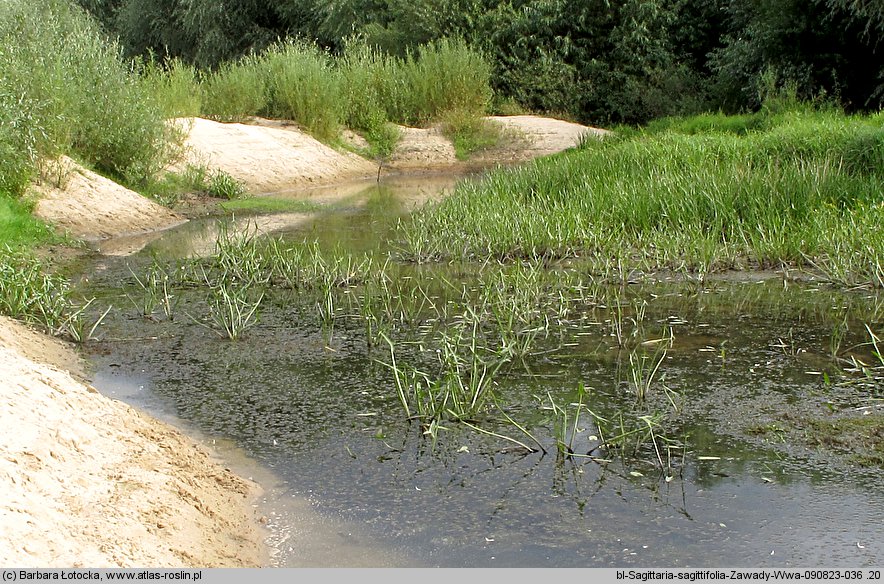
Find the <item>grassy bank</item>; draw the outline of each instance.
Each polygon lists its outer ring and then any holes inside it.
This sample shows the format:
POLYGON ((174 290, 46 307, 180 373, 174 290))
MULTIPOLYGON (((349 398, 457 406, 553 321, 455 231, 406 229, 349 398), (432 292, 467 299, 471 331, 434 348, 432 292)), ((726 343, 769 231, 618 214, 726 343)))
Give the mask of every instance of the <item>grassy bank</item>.
POLYGON ((884 285, 884 116, 848 117, 836 112, 799 108, 789 112, 765 112, 732 120, 718 116, 664 121, 644 131, 621 131, 619 137, 599 141, 587 140, 580 149, 514 170, 500 170, 482 180, 461 185, 452 197, 419 211, 401 230, 406 257, 416 260, 462 257, 480 260, 526 258, 589 257, 600 271, 616 269, 709 271, 786 265, 817 270, 842 283, 884 285))

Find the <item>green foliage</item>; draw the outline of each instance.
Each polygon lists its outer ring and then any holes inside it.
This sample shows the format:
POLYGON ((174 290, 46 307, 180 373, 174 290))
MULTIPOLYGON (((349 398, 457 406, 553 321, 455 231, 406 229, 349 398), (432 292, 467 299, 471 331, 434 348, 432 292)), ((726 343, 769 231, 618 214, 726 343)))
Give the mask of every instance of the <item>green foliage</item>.
POLYGON ((53 241, 55 237, 52 231, 49 227, 32 216, 30 206, 19 200, 0 193, 0 248, 16 248, 22 246, 32 246, 36 244, 53 241))
POLYGON ((472 153, 495 146, 501 139, 501 128, 492 122, 474 113, 460 110, 454 110, 444 113, 441 117, 441 130, 453 143, 457 158, 463 160, 467 159, 472 153))
POLYGON ((64 277, 50 272, 47 266, 33 256, 11 251, 7 248, 0 251, 0 314, 43 327, 53 334, 68 333, 77 340, 82 340, 82 310, 75 307, 70 298, 70 285, 64 277))
POLYGON ((728 115, 720 113, 708 113, 687 117, 672 117, 660 118, 651 122, 645 127, 645 132, 656 133, 667 131, 671 131, 688 134, 729 133, 739 135, 743 135, 751 131, 762 129, 765 124, 765 117, 757 114, 735 115, 728 115))
POLYGON ((202 94, 196 69, 177 58, 169 59, 160 65, 154 58, 150 58, 145 63, 141 72, 144 83, 161 109, 164 117, 169 118, 199 116, 202 109, 202 94))
POLYGON ((151 51, 162 58, 178 57, 201 68, 213 68, 224 62, 266 47, 286 32, 285 26, 276 16, 276 3, 260 2, 256 0, 242 0, 232 3, 223 3, 212 0, 78 0, 84 5, 95 10, 107 28, 120 37, 130 56, 145 55, 151 51))
POLYGON ((392 58, 356 39, 349 39, 343 56, 338 63, 341 76, 341 86, 346 101, 345 116, 344 120, 347 126, 360 132, 369 143, 373 155, 384 157, 391 154, 399 137, 399 132, 389 121, 384 102, 390 92, 388 80, 390 71, 395 67, 392 58))
POLYGON ((288 0, 265 2, 250 0, 225 5, 211 0, 78 0, 119 37, 130 54, 176 56, 207 70, 289 38, 312 39, 333 51, 348 51, 348 39, 355 35, 387 55, 405 58, 422 46, 448 38, 459 38, 487 55, 494 90, 530 110, 556 112, 594 123, 642 123, 657 117, 689 114, 712 109, 734 112, 758 109, 764 72, 772 68, 780 79, 795 82, 798 96, 804 99, 824 93, 852 110, 876 110, 882 103, 884 12, 879 1, 861 0, 538 0, 288 0))
POLYGON ((121 61, 117 47, 105 41, 94 22, 78 9, 61 0, 9 0, 0 15, 0 76, 5 80, 0 95, 0 150, 4 151, 0 171, 1 188, 18 195, 34 174, 34 166, 39 158, 69 153, 131 184, 141 182, 161 168, 173 153, 170 133, 157 106, 138 77, 121 61))
POLYGON ((345 97, 342 92, 339 74, 329 55, 313 45, 290 41, 275 45, 260 56, 261 69, 266 72, 269 97, 267 111, 271 116, 295 120, 302 124, 315 138, 329 143, 338 136, 346 104, 345 97))
POLYGON ((264 111, 268 103, 267 73, 263 63, 254 57, 248 57, 236 62, 225 63, 203 81, 203 113, 210 118, 226 122, 241 122, 264 111))
POLYGON ((39 122, 32 113, 35 109, 24 96, 18 98, 0 88, 0 192, 19 194, 23 192, 35 174, 38 155, 38 146, 48 149, 52 144, 44 144, 46 138, 39 122))
POLYGON ((485 113, 491 99, 490 67, 483 57, 462 42, 445 40, 433 43, 402 59, 385 55, 358 40, 351 40, 343 56, 336 59, 313 44, 290 41, 279 43, 262 53, 250 56, 235 63, 226 63, 204 80, 204 113, 221 121, 241 121, 254 114, 295 120, 315 137, 324 142, 335 142, 344 123, 362 133, 377 156, 389 155, 399 137, 398 131, 390 122, 412 125, 428 125, 453 108, 474 116, 485 113))
POLYGON ((209 176, 207 188, 207 192, 212 196, 229 200, 236 199, 242 197, 246 191, 244 185, 239 181, 224 171, 214 171, 209 176))
POLYGON ((695 133, 696 124, 685 123, 691 134, 682 133, 675 123, 668 130, 589 142, 581 150, 538 162, 524 169, 497 171, 481 183, 464 183, 451 197, 418 213, 402 233, 411 258, 423 259, 461 254, 479 259, 490 258, 585 256, 596 258, 601 271, 612 263, 644 270, 670 269, 699 271, 785 263, 815 268, 840 281, 882 285, 881 259, 884 248, 881 197, 884 187, 881 169, 881 125, 872 121, 824 111, 810 114, 802 111, 779 114, 767 120, 765 130, 736 135, 728 132, 695 133))
POLYGON ((826 2, 819 0, 735 0, 727 5, 728 30, 723 39, 722 47, 713 52, 710 62, 711 67, 717 74, 720 94, 718 98, 724 106, 758 108, 763 100, 765 87, 769 86, 771 70, 782 84, 792 84, 799 99, 810 99, 820 95, 832 96, 851 109, 878 109, 884 96, 881 34, 884 30, 860 22, 854 17, 862 11, 844 10, 849 5, 860 7, 860 2, 826 2))
POLYGON ((486 60, 462 41, 443 39, 420 47, 417 54, 409 53, 402 61, 398 61, 392 76, 395 90, 399 90, 393 99, 385 100, 390 118, 400 123, 421 126, 439 118, 443 112, 455 110, 464 112, 485 113, 491 101, 490 77, 492 72, 486 60))

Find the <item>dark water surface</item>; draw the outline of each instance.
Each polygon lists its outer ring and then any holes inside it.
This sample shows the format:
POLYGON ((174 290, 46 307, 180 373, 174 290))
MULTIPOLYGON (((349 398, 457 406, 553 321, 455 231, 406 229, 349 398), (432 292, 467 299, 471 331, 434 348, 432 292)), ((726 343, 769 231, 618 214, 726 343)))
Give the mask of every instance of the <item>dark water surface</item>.
MULTIPOLYGON (((164 257, 186 247, 187 231, 178 231, 129 258, 96 258, 89 292, 123 309, 110 315, 92 349, 97 388, 153 412, 178 418, 205 435, 228 440, 275 475, 276 505, 287 499, 306 501, 314 516, 354 528, 327 541, 339 552, 309 558, 278 535, 299 528, 285 523, 285 512, 275 521, 278 565, 348 565, 347 554, 380 554, 388 565, 571 567, 658 566, 866 566, 880 564, 884 553, 884 476, 827 455, 824 449, 793 448, 777 442, 777 432, 755 440, 744 435, 747 426, 776 427, 787 413, 860 407, 877 402, 863 390, 825 385, 823 373, 835 378, 842 370, 828 355, 837 323, 847 322, 844 346, 862 343, 863 323, 881 323, 881 299, 874 294, 837 292, 812 284, 783 283, 782 278, 698 284, 671 282, 625 286, 620 292, 627 307, 642 306, 641 320, 648 330, 672 330, 675 338, 661 365, 665 385, 676 393, 684 415, 666 431, 685 446, 670 473, 661 474, 652 456, 634 460, 564 459, 554 453, 527 453, 504 441, 456 425, 441 433, 435 444, 403 418, 384 350, 366 348, 359 326, 342 322, 329 336, 289 292, 270 295, 258 324, 237 342, 221 339, 182 314, 173 321, 150 322, 138 317, 119 285, 154 257, 164 257)), ((552 350, 502 372, 497 385, 502 399, 548 446, 552 444, 548 407, 550 396, 567 403, 579 381, 590 388, 588 405, 610 413, 625 402, 625 356, 611 342, 611 324, 587 308, 587 315, 568 324, 552 350)), ((388 190, 368 195, 366 204, 323 212, 280 233, 361 251, 378 251, 408 205, 388 190)), ((577 444, 589 450, 592 421, 581 417, 577 444)), ((193 233, 212 228, 209 224, 185 227, 193 233)), ((654 397, 661 408, 669 400, 661 391, 654 397)))

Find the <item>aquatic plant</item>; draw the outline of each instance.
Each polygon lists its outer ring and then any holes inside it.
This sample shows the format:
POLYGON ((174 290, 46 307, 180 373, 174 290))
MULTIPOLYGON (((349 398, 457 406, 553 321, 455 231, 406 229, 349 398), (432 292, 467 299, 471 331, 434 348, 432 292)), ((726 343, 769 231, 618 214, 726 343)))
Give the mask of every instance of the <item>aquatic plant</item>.
POLYGON ((246 193, 246 189, 244 184, 230 175, 229 173, 219 170, 214 170, 209 174, 206 190, 208 194, 214 197, 231 200, 243 197, 246 193))
POLYGON ((110 306, 102 315, 92 322, 87 321, 87 310, 95 300, 92 298, 81 305, 71 298, 71 288, 67 279, 60 275, 52 273, 47 265, 36 258, 27 254, 13 252, 8 249, 0 252, 0 313, 13 318, 42 327, 49 333, 56 336, 66 336, 76 342, 89 340, 110 310, 110 306))
POLYGON ((211 289, 209 300, 209 318, 222 335, 234 341, 240 338, 244 332, 256 324, 258 320, 258 310, 264 297, 264 292, 253 293, 249 288, 229 281, 222 281, 211 289))
POLYGON ((565 456, 575 456, 574 446, 578 433, 579 420, 583 409, 586 392, 584 385, 581 381, 578 385, 577 394, 577 402, 573 404, 574 411, 569 418, 568 407, 557 405, 551 395, 547 393, 552 412, 555 438, 558 454, 565 456))
POLYGON ((884 211, 876 194, 884 191, 878 152, 884 152, 884 134, 875 120, 825 111, 807 115, 782 114, 763 130, 740 135, 716 132, 688 135, 674 131, 641 133, 598 141, 583 149, 540 160, 519 169, 499 169, 480 181, 463 181, 449 198, 428 205, 400 226, 398 240, 403 258, 420 262, 444 258, 460 258, 480 261, 582 257, 600 275, 667 270, 697 274, 701 282, 716 270, 785 265, 818 271, 846 284, 881 285, 884 211))
POLYGON ((175 306, 178 298, 172 294, 172 286, 170 274, 155 260, 147 269, 144 275, 140 277, 129 267, 129 271, 135 281, 138 297, 126 292, 126 296, 139 312, 140 316, 151 319, 157 307, 161 308, 166 318, 173 319, 175 306))
POLYGON ((507 361, 507 355, 479 344, 480 333, 478 321, 472 318, 471 322, 440 332, 437 341, 435 372, 430 373, 397 361, 395 344, 384 332, 379 335, 390 347, 390 362, 379 362, 392 371, 396 385, 398 396, 407 417, 418 419, 432 437, 449 422, 472 422, 489 411, 489 404, 493 404, 494 398, 493 386, 495 375, 507 361))

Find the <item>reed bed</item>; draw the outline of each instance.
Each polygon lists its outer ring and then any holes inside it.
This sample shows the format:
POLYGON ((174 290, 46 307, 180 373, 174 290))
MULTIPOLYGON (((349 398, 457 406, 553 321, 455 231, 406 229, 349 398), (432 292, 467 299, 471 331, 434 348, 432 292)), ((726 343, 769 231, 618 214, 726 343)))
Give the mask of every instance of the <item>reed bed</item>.
POLYGON ((713 271, 787 265, 818 272, 847 285, 863 284, 882 286, 884 159, 884 129, 879 118, 851 118, 831 111, 778 116, 767 129, 739 134, 716 131, 690 135, 673 129, 586 142, 582 149, 540 161, 521 169, 493 171, 485 180, 462 183, 451 197, 423 209, 399 229, 404 258, 417 261, 457 258, 477 261, 582 257, 596 263, 595 272, 672 270, 703 274, 713 271))
MULTIPOLYGON (((204 76, 194 90, 202 89, 202 114, 224 121, 240 121, 257 115, 295 120, 320 141, 337 143, 342 127, 347 126, 363 134, 370 145, 370 155, 384 157, 391 153, 400 134, 392 123, 423 127, 444 121, 458 141, 462 155, 496 141, 499 137, 481 121, 491 102, 490 66, 483 56, 459 41, 441 40, 423 46, 402 58, 390 56, 357 41, 350 42, 341 56, 334 57, 311 43, 289 40, 273 45, 262 53, 224 64, 215 71, 204 76)), ((169 79, 155 78, 155 87, 177 92, 175 81, 187 76, 178 65, 169 69, 169 79)), ((182 103, 183 98, 165 100, 182 103)))

